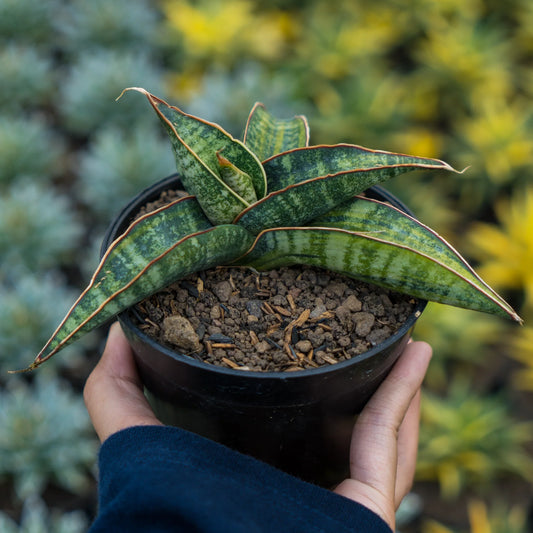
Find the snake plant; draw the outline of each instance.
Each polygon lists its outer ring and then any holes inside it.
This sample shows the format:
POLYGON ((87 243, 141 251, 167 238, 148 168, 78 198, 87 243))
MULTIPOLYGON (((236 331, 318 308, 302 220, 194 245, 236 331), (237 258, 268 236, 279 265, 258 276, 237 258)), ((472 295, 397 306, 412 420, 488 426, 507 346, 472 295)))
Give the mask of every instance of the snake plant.
POLYGON ((262 104, 256 104, 249 115, 242 143, 219 126, 188 114, 140 88, 129 88, 145 95, 169 134, 183 186, 189 194, 136 220, 109 247, 90 282, 29 369, 36 367, 67 345, 120 312, 177 280, 192 273, 220 265, 240 265, 262 270, 297 264, 318 266, 420 298, 520 319, 510 306, 488 286, 444 239, 420 222, 391 205, 365 197, 362 193, 369 187, 405 172, 418 169, 457 172, 444 161, 364 148, 348 144, 309 146, 309 125, 303 116, 281 120, 270 115, 262 104))

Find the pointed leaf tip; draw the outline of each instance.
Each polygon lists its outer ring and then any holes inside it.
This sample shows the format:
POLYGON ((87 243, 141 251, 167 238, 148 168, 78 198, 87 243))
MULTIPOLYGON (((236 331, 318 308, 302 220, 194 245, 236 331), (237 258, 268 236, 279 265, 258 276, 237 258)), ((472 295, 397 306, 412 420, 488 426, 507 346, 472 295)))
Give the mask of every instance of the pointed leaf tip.
POLYGON ((456 171, 447 163, 440 160, 370 149, 356 145, 341 144, 337 145, 321 145, 297 148, 283 152, 262 162, 268 178, 269 194, 240 213, 234 222, 242 225, 256 235, 263 229, 281 226, 299 226, 326 212, 355 195, 376 184, 408 171, 422 169, 456 171))
POLYGON ((308 264, 339 272, 420 298, 508 317, 520 323, 520 318, 509 305, 482 280, 450 244, 428 227, 391 205, 364 197, 356 197, 344 204, 313 220, 306 227, 279 227, 261 232, 246 255, 238 259, 237 264, 250 266, 263 270, 294 264, 308 264))
POLYGON ((28 369, 32 370, 66 346, 130 306, 185 275, 231 261, 249 248, 253 239, 243 228, 228 225, 213 227, 203 213, 195 198, 187 195, 135 220, 123 234, 116 238, 105 253, 88 286, 78 298, 28 369))
POLYGON ((22 369, 14 370, 8 370, 7 373, 10 374, 20 374, 30 372, 34 370, 40 366, 41 362, 37 362, 33 361, 28 367, 22 369))
POLYGON ((119 101, 123 96, 126 92, 134 91, 139 92, 147 96, 151 96, 149 92, 145 89, 140 87, 128 87, 124 89, 123 89, 119 96, 115 99, 115 101, 119 101))

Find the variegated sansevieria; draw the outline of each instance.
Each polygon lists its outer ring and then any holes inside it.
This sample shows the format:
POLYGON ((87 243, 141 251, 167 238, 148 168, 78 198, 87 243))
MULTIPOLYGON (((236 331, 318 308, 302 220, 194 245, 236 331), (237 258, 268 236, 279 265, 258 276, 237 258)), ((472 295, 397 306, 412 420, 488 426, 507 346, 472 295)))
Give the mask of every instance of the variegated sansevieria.
POLYGON ((318 266, 420 298, 508 317, 520 321, 514 310, 480 278, 456 250, 434 231, 397 208, 361 195, 367 188, 412 170, 456 171, 444 161, 365 148, 348 144, 310 146, 308 121, 302 116, 284 120, 275 118, 260 103, 254 106, 247 121, 243 141, 237 140, 218 125, 188 114, 140 88, 129 88, 146 96, 169 134, 183 187, 189 194, 136 220, 111 244, 88 285, 28 370, 35 368, 63 348, 120 312, 187 275, 221 265, 238 265, 263 270, 298 264, 318 266))

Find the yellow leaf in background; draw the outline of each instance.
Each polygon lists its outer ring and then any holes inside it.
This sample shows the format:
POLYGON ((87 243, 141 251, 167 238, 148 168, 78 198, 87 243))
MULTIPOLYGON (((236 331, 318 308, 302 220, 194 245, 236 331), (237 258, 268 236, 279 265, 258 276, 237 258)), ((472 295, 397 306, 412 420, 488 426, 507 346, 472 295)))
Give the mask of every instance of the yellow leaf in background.
POLYGON ((518 361, 525 365, 514 373, 514 382, 518 388, 525 390, 533 391, 533 329, 531 326, 522 328, 513 339, 512 346, 511 356, 518 361))
POLYGON ((423 523, 421 533, 464 533, 510 533, 526 533, 527 529, 527 508, 518 504, 510 506, 499 500, 488 503, 476 498, 468 501, 467 506, 469 529, 450 529, 444 525, 434 520, 428 520, 423 523))
POLYGON ((454 533, 452 530, 433 520, 428 520, 430 521, 425 522, 423 526, 422 533, 454 533))
POLYGON ((397 134, 392 136, 395 143, 401 152, 408 153, 417 153, 424 157, 437 158, 442 154, 444 141, 438 131, 420 128, 413 128, 407 129, 397 134))
POLYGON ((178 72, 173 72, 166 75, 166 82, 171 94, 179 95, 180 99, 185 101, 189 100, 197 94, 201 90, 204 72, 199 68, 191 68, 178 72))
POLYGON ((463 138, 473 154, 473 158, 468 154, 473 166, 484 168, 492 182, 497 184, 506 183, 520 169, 532 164, 533 150, 533 141, 529 133, 529 122, 532 116, 529 104, 519 99, 512 103, 500 98, 496 98, 487 93, 487 87, 479 87, 480 94, 473 97, 475 104, 475 114, 458 121, 456 127, 459 135, 463 138))
MULTIPOLYGON (((424 382, 434 391, 444 391, 449 387, 450 372, 454 371, 475 373, 486 365, 490 365, 501 356, 500 346, 502 339, 509 335, 508 325, 501 321, 487 315, 479 313, 470 313, 466 310, 454 309, 450 310, 449 307, 430 303, 418 321, 414 333, 415 340, 426 340, 432 343, 434 354, 424 382)), ((516 327, 511 334, 515 335, 516 327)))
POLYGON ((489 520, 486 506, 483 501, 478 500, 474 500, 469 502, 468 509, 469 518, 471 527, 471 533, 492 533, 492 529, 489 520))
POLYGON ((226 48, 236 39, 239 33, 245 25, 251 22, 251 6, 248 1, 238 0, 221 3, 211 3, 204 6, 194 6, 184 1, 169 1, 164 4, 165 14, 171 26, 180 31, 191 53, 217 53, 218 50, 226 48))
POLYGON ((481 486, 501 476, 510 474, 517 475, 528 481, 533 480, 533 462, 525 445, 531 442, 533 437, 533 424, 515 420, 504 400, 500 397, 476 394, 467 380, 456 377, 451 383, 445 397, 425 391, 421 402, 421 420, 418 459, 416 470, 416 479, 420 481, 437 480, 440 486, 442 498, 456 499, 464 488, 481 486))
POLYGON ((271 59, 278 56, 294 28, 288 27, 294 24, 292 18, 289 25, 286 15, 276 10, 265 13, 257 12, 256 3, 248 0, 208 1, 192 3, 183 0, 167 0, 162 6, 170 29, 177 31, 183 40, 187 53, 193 56, 206 58, 211 61, 226 60, 243 53, 254 55, 264 59, 271 59))
POLYGON ((500 96, 508 95, 512 88, 512 79, 508 72, 503 68, 503 60, 506 56, 509 43, 501 38, 500 34, 488 25, 472 24, 472 21, 459 16, 456 20, 451 19, 436 21, 428 27, 426 39, 421 40, 415 51, 416 59, 425 66, 434 78, 456 87, 469 91, 480 87, 493 94, 500 96))
POLYGON ((527 306, 533 306, 533 186, 522 190, 517 190, 511 199, 498 202, 496 206, 496 212, 499 224, 474 223, 468 237, 471 256, 480 261, 478 272, 490 284, 500 289, 522 289, 525 293, 527 306))

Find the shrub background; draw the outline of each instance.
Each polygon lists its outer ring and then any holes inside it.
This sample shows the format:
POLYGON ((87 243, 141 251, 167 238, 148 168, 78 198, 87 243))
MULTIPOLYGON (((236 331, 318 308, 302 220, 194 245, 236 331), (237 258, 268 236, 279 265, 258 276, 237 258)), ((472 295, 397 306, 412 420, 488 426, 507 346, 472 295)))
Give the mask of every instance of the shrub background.
POLYGON ((96 262, 100 236, 118 208, 141 188, 173 172, 173 159, 165 135, 144 101, 129 93, 118 103, 114 100, 125 86, 142 86, 192 113, 218 122, 238 136, 252 104, 258 99, 279 115, 307 114, 315 144, 343 142, 443 159, 458 168, 471 167, 461 175, 428 176, 421 172, 403 177, 387 185, 426 223, 436 229, 477 263, 486 280, 506 295, 527 322, 523 329, 487 316, 431 304, 414 333, 434 344, 435 354, 426 383, 417 484, 399 515, 401 531, 431 533, 473 531, 483 521, 498 532, 525 532, 532 507, 533 443, 530 409, 533 387, 533 103, 533 4, 528 0, 463 0, 295 1, 211 0, 121 1, 0 0, 0 263, 0 389, 5 445, 0 447, 1 523, 11 531, 25 531, 31 521, 52 524, 64 531, 81 531, 95 514, 95 484, 92 470, 96 441, 87 418, 79 413, 83 383, 101 351, 105 330, 59 355, 35 374, 10 378, 5 370, 25 366, 86 282, 96 262), (25 482, 12 469, 12 443, 28 458, 25 482), (45 388, 56 392, 44 415, 35 415, 32 405, 45 388), (63 462, 46 460, 42 448, 53 458, 72 438, 81 443, 63 462))

